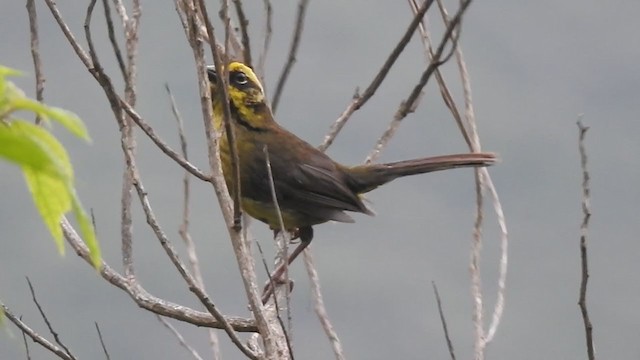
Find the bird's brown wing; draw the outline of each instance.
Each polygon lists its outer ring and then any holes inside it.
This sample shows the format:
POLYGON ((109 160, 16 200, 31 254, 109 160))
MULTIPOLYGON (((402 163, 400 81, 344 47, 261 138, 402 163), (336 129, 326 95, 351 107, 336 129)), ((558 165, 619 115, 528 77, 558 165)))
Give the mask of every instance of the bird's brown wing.
MULTIPOLYGON (((343 211, 361 212, 371 214, 355 192, 349 188, 346 176, 341 167, 335 163, 325 154, 319 151, 307 143, 281 129, 277 142, 271 141, 274 137, 268 137, 260 147, 267 145, 278 201, 282 210, 299 215, 314 224, 332 220, 344 222, 353 222, 353 219, 343 211)), ((247 196, 263 202, 272 202, 268 176, 260 177, 254 175, 262 172, 257 169, 261 167, 266 169, 266 159, 261 154, 253 158, 252 166, 255 170, 251 179, 252 184, 243 189, 243 196, 247 196)))

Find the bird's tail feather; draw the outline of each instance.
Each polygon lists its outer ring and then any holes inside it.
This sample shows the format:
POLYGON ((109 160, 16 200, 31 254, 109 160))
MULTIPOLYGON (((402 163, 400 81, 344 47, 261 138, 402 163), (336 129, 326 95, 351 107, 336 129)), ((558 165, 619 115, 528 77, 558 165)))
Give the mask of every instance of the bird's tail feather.
POLYGON ((459 154, 439 156, 409 160, 389 163, 361 165, 350 168, 348 172, 351 176, 355 190, 359 193, 364 193, 372 190, 379 186, 391 181, 399 177, 438 171, 464 167, 477 167, 490 166, 497 162, 497 156, 493 153, 467 153, 465 154, 459 154))

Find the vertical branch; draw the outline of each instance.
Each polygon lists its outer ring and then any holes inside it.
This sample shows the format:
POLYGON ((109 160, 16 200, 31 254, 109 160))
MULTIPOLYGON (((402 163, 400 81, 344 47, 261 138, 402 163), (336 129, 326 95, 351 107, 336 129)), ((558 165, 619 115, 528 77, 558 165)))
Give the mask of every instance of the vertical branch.
MULTIPOLYGON (((219 53, 217 51, 215 40, 212 36, 213 30, 205 12, 201 14, 197 12, 206 11, 202 0, 183 0, 187 5, 178 7, 187 11, 189 28, 186 32, 192 48, 198 74, 199 88, 204 125, 206 130, 209 161, 212 173, 212 184, 226 222, 229 226, 229 233, 250 308, 255 318, 257 327, 263 340, 265 357, 270 357, 285 354, 286 348, 285 339, 281 338, 272 327, 271 323, 272 317, 266 312, 259 296, 254 262, 250 252, 249 246, 242 232, 234 228, 234 214, 230 204, 230 200, 221 168, 217 138, 212 123, 211 94, 208 80, 205 71, 205 61, 200 28, 197 26, 201 23, 198 19, 203 16, 206 27, 217 68, 219 75, 224 73, 219 53)), ((224 103, 224 121, 228 124, 230 117, 226 87, 222 85, 221 90, 224 103)), ((223 84, 227 81, 226 76, 220 76, 220 80, 223 84)))
MULTIPOLYGON (((504 212, 497 191, 487 168, 476 169, 476 194, 478 198, 482 197, 482 189, 486 188, 490 194, 500 230, 500 254, 497 296, 490 325, 486 334, 480 333, 476 334, 476 344, 481 346, 483 351, 487 344, 491 342, 499 326, 504 309, 508 258, 508 232, 504 212)), ((470 147, 472 151, 477 152, 481 151, 480 141, 477 128, 473 106, 470 79, 461 48, 458 46, 455 51, 456 60, 458 64, 462 84, 465 103, 465 117, 471 141, 470 147)), ((477 239, 481 241, 482 209, 482 203, 479 198, 477 208, 477 221, 474 233, 478 235, 477 239)), ((438 3, 444 22, 448 21, 447 14, 442 3, 438 3)), ((479 256, 481 248, 481 243, 474 243, 473 253, 479 256)), ((480 292, 475 293, 475 299, 479 299, 481 307, 482 297, 481 289, 476 289, 480 292)), ((479 281, 480 275, 479 268, 475 267, 478 272, 476 276, 479 281)), ((479 318, 480 326, 482 325, 479 318)))
POLYGON ((303 29, 305 15, 309 0, 300 0, 298 4, 298 9, 296 18, 296 22, 290 47, 287 60, 284 66, 277 84, 272 103, 272 110, 275 115, 277 109, 283 89, 292 68, 296 60, 296 55, 299 45, 303 29))
MULTIPOLYGON (((235 134, 231 121, 231 115, 228 98, 228 91, 227 87, 228 81, 228 67, 226 65, 227 54, 225 53, 223 58, 219 48, 218 48, 213 27, 209 18, 204 0, 198 0, 199 8, 202 14, 209 39, 209 43, 217 73, 221 75, 217 77, 218 88, 222 96, 223 112, 223 122, 231 153, 231 163, 234 173, 233 189, 231 189, 233 196, 233 230, 239 233, 241 229, 241 193, 239 160, 235 134)), ((228 29, 229 21, 227 11, 226 1, 223 1, 223 7, 225 26, 225 46, 228 42, 229 33, 228 29)))
POLYGON ((261 80, 264 85, 264 75, 265 77, 264 67, 270 43, 272 34, 272 18, 273 12, 272 5, 270 0, 263 0, 265 15, 265 23, 264 36, 263 47, 260 55, 258 61, 257 69, 258 73, 261 77, 261 80))
MULTIPOLYGON (((37 14, 34 2, 34 0, 27 0, 26 5, 28 14, 30 33, 30 46, 32 58, 34 65, 36 84, 36 98, 39 102, 43 101, 44 84, 45 80, 42 69, 42 65, 39 50, 39 41, 37 19, 37 14)), ((41 124, 41 119, 40 115, 36 115, 35 124, 41 124)))
MULTIPOLYGON (((133 0, 132 17, 128 15, 125 7, 121 0, 113 0, 116 11, 122 23, 125 40, 126 58, 125 70, 122 74, 125 85, 124 93, 126 102, 135 108, 136 100, 136 86, 137 70, 136 61, 138 45, 138 27, 141 14, 140 0, 133 0)), ((123 172, 123 182, 121 192, 121 220, 122 250, 125 277, 135 278, 135 273, 133 265, 132 224, 132 215, 131 211, 133 184, 133 177, 131 173, 131 164, 127 163, 123 172)), ((130 153, 131 157, 135 157, 136 147, 133 120, 120 109, 117 116, 121 118, 121 141, 123 149, 130 153)), ((122 58, 117 44, 112 40, 112 45, 120 66, 122 66, 122 58)), ((110 16, 110 12, 105 5, 105 16, 110 16)))
MULTIPOLYGON (((291 343, 292 329, 291 307, 290 298, 291 287, 289 285, 289 277, 288 246, 290 239, 286 230, 283 219, 281 210, 278 199, 274 181, 268 146, 265 144, 263 149, 267 171, 269 178, 269 182, 273 205, 274 205, 278 219, 280 228, 279 234, 281 235, 279 241, 277 240, 279 247, 279 260, 284 266, 284 274, 286 307, 288 323, 286 329, 282 321, 280 315, 278 314, 284 334, 287 340, 287 344, 291 358, 293 359, 293 352, 291 343)), ((276 311, 279 312, 276 293, 274 296, 276 311)), ((269 274, 270 278, 269 281, 273 289, 274 284, 273 280, 269 274)))
MULTIPOLYGON (((252 58, 251 53, 250 40, 248 32, 248 26, 249 22, 245 14, 243 9, 241 0, 233 0, 238 18, 239 26, 241 32, 243 52, 243 62, 247 65, 252 67, 252 58)), ((227 47, 225 45, 225 50, 228 51, 227 47)))
POLYGON ((452 360, 456 360, 453 346, 448 330, 447 324, 442 307, 441 299, 436 285, 434 281, 432 281, 432 285, 436 300, 439 314, 448 349, 452 360))
POLYGON ((588 312, 586 301, 587 286, 589 275, 587 249, 587 244, 588 228, 591 215, 590 196, 590 175, 587 166, 587 156, 584 141, 589 127, 584 126, 581 120, 581 115, 577 122, 579 133, 579 145, 580 161, 582 172, 582 207, 583 219, 580 228, 580 243, 581 265, 581 278, 579 300, 578 304, 580 308, 584 324, 588 357, 589 360, 595 360, 595 355, 593 341, 593 327, 588 312))
POLYGON ((314 309, 319 319, 325 333, 331 344, 336 360, 344 360, 345 358, 341 342, 330 320, 324 304, 323 297, 321 292, 319 278, 315 267, 313 258, 310 247, 307 250, 303 252, 305 267, 310 280, 312 294, 314 301, 314 309))
MULTIPOLYGON (((192 270, 196 284, 205 290, 204 282, 197 255, 196 246, 191 237, 189 231, 190 213, 189 209, 190 197, 190 179, 189 172, 185 171, 183 178, 183 206, 182 223, 179 229, 179 233, 185 245, 190 266, 192 270)), ((170 99, 172 112, 177 123, 182 155, 188 162, 188 149, 187 140, 184 131, 183 120, 177 107, 175 99, 168 84, 164 85, 170 99)), ((209 339, 213 353, 214 360, 220 359, 220 355, 219 339, 214 329, 207 329, 209 339)))

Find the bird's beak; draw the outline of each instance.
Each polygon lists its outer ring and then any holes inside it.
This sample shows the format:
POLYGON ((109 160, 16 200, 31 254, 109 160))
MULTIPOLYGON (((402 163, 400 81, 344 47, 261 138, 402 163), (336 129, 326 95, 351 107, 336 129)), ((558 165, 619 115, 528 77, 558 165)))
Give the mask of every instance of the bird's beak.
POLYGON ((217 73, 214 65, 210 65, 212 66, 207 66, 207 73, 208 79, 210 82, 215 84, 217 81, 217 73))

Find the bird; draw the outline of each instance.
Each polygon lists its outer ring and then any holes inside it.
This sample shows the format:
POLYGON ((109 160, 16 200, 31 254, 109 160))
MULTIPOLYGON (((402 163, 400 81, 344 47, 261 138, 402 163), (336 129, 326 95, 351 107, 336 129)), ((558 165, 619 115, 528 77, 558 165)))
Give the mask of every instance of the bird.
MULTIPOLYGON (((228 73, 228 96, 231 126, 235 135, 235 145, 238 153, 241 207, 248 215, 269 225, 274 232, 283 231, 295 233, 301 242, 288 257, 287 264, 291 263, 310 243, 313 238, 313 226, 330 221, 351 223, 355 221, 347 212, 374 214, 365 204, 363 195, 397 178, 412 175, 463 167, 482 167, 494 164, 498 159, 494 153, 469 153, 429 157, 388 163, 347 166, 334 161, 326 154, 281 126, 275 120, 260 80, 250 67, 238 61, 231 61, 226 65, 228 73), (273 185, 284 229, 281 224, 272 194, 273 185)), ((220 133, 224 133, 223 114, 224 110, 223 95, 219 88, 222 83, 214 66, 207 66, 207 73, 211 93, 214 128, 220 133)), ((219 147, 223 175, 228 188, 233 196, 235 176, 232 164, 231 145, 226 136, 219 136, 219 147)), ((281 276, 284 269, 282 265, 273 273, 273 279, 281 276)))

